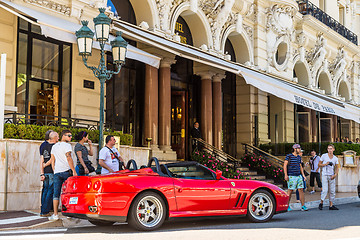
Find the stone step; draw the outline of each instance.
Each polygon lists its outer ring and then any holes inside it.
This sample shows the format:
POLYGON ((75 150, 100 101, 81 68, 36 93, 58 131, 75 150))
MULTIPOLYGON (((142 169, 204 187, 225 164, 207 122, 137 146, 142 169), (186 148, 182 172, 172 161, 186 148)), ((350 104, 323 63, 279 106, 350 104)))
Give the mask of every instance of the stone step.
POLYGON ((236 169, 242 172, 249 171, 249 168, 247 167, 239 167, 236 169))
POLYGON ((176 163, 181 162, 183 161, 171 160, 159 160, 159 164, 163 164, 176 163))
POLYGON ((258 175, 257 171, 252 171, 248 170, 250 171, 242 171, 243 175, 248 176, 257 176, 258 175))
POLYGON ((245 176, 251 178, 251 180, 261 180, 261 181, 266 179, 266 177, 264 176, 254 175, 256 176, 245 176))

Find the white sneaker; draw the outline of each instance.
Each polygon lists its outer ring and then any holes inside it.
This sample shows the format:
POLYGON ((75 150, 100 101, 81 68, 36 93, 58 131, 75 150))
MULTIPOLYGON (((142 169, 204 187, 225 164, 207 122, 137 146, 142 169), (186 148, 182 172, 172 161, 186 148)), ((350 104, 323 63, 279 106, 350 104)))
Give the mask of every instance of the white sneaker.
POLYGON ((54 214, 47 219, 50 221, 55 221, 59 220, 59 216, 54 214))
POLYGON ((315 192, 316 191, 311 191, 310 194, 314 194, 315 192))

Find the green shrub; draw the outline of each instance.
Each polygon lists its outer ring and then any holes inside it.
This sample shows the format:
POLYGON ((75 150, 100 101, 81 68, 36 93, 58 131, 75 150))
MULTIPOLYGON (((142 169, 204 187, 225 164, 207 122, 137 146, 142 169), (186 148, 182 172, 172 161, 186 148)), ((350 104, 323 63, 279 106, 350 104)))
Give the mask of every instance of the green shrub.
MULTIPOLYGON (((46 131, 51 130, 58 132, 60 134, 62 130, 67 129, 71 130, 73 137, 80 131, 84 131, 88 132, 90 140, 95 143, 98 143, 99 137, 99 130, 90 130, 83 128, 72 128, 53 126, 47 126, 29 125, 21 124, 17 125, 13 124, 4 124, 4 138, 15 139, 39 140, 43 140, 45 135, 46 131)), ((105 131, 104 134, 109 135, 120 136, 120 145, 132 145, 133 136, 129 134, 125 134, 121 132, 113 131, 105 131)), ((73 138, 72 141, 76 141, 74 137, 73 138)))
POLYGON ((284 184, 284 176, 283 169, 275 166, 269 161, 261 156, 258 156, 254 154, 245 154, 241 159, 243 164, 245 164, 245 166, 255 170, 266 175, 266 177, 274 179, 274 181, 280 183, 284 184))
MULTIPOLYGON (((280 143, 276 144, 261 144, 259 148, 273 155, 286 155, 292 152, 292 147, 294 143, 280 143)), ((330 143, 334 145, 335 149, 334 154, 337 155, 342 155, 342 151, 343 152, 347 150, 352 150, 358 153, 360 153, 360 144, 337 143, 336 143, 330 143)), ((315 149, 317 153, 319 150, 319 143, 300 143, 305 155, 310 155, 311 150, 315 149)), ((322 154, 327 152, 327 148, 328 144, 331 144, 328 142, 323 142, 320 146, 320 150, 322 154)))

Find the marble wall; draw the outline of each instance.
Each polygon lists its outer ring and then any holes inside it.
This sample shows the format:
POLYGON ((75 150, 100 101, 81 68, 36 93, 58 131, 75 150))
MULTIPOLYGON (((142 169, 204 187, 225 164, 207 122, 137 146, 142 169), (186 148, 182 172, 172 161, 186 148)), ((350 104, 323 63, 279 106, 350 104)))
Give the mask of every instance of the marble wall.
MULTIPOLYGON (((11 139, 4 140, 0 140, 0 210, 12 210, 35 209, 40 208, 40 193, 42 185, 40 178, 40 168, 39 170, 40 160, 39 147, 42 141, 19 140, 11 139), (7 167, 8 177, 6 183, 6 169, 7 167), (7 201, 5 203, 5 196, 7 197, 7 201)), ((127 146, 120 146, 119 151, 121 155, 126 162, 130 159, 135 159, 139 167, 147 164, 149 156, 149 149, 127 146)), ((93 162, 93 166, 96 166, 97 150, 97 145, 94 144, 94 156, 88 158, 93 162)), ((74 162, 76 165, 76 158, 74 152, 73 155, 74 162)), ((74 148, 75 143, 72 143, 74 148)))

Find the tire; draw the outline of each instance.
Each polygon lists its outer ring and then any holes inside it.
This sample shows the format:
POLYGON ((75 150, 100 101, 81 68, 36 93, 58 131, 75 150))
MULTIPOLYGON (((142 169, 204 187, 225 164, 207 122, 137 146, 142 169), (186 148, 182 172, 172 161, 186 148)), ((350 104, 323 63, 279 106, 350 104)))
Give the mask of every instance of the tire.
POLYGON ((89 222, 97 226, 112 226, 115 222, 100 220, 88 220, 89 222))
POLYGON ((145 192, 138 195, 133 202, 129 212, 128 221, 129 225, 134 228, 138 230, 145 231, 149 231, 154 230, 160 227, 164 223, 166 216, 166 206, 163 199, 161 198, 159 194, 152 192, 145 192))
POLYGON ((276 208, 276 203, 274 198, 267 190, 259 189, 261 190, 256 190, 251 196, 248 203, 247 212, 247 216, 250 221, 260 223, 269 221, 273 216, 275 212, 276 208))

